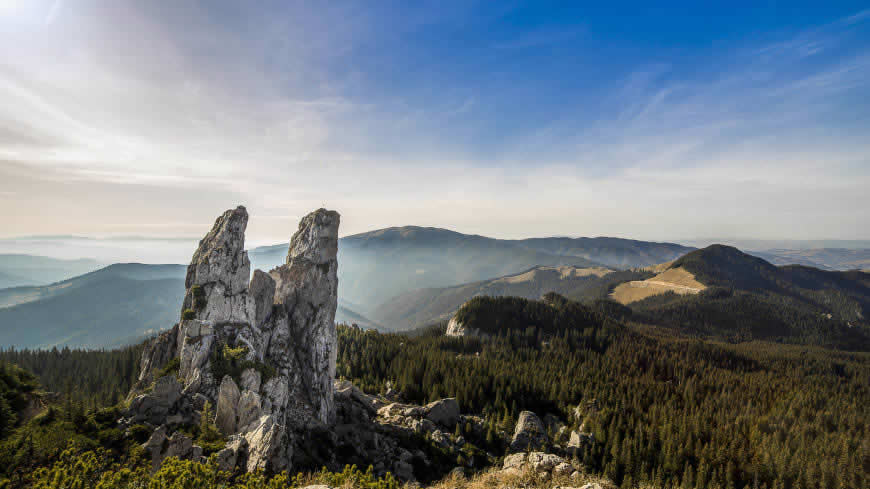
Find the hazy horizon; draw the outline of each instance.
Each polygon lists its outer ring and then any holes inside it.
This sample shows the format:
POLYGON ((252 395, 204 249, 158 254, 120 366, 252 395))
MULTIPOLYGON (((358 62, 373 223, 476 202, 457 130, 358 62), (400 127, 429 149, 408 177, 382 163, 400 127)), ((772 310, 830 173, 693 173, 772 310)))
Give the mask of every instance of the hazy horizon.
MULTIPOLYGON (((134 236, 112 237, 64 236, 24 236, 20 237, 0 238, 0 255, 13 254, 35 255, 68 260, 91 259, 105 264, 125 262, 134 262, 152 264, 187 264, 201 237, 148 237, 134 236)), ((688 240, 652 240, 700 248, 713 244, 724 244, 734 246, 746 251, 766 251, 776 249, 802 250, 824 248, 870 249, 870 240, 763 240, 732 238, 700 238, 688 240)), ((287 246, 289 239, 280 242, 262 241, 246 239, 246 249, 251 250, 261 247, 287 246)), ((590 237, 596 236, 529 236, 521 238, 502 238, 506 239, 549 238, 563 237, 567 238, 590 237)))

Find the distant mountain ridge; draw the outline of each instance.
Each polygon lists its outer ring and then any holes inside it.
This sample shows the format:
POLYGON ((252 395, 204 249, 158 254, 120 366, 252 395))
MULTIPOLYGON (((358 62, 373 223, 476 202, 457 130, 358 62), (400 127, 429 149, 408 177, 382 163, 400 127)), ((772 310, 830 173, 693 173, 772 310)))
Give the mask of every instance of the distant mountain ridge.
MULTIPOLYGON (((540 266, 559 266, 625 268, 643 267, 672 260, 694 249, 673 243, 657 243, 618 238, 569 238, 561 237, 508 240, 465 234, 440 228, 412 226, 386 228, 344 237, 339 240, 339 293, 342 298, 359 305, 360 313, 372 314, 379 305, 399 295, 423 288, 440 288, 506 276, 540 266)), ((282 263, 287 250, 285 243, 249 251, 252 266, 267 269, 282 263)))
POLYGON ((671 260, 695 249, 674 243, 652 242, 610 237, 582 238, 534 238, 519 241, 523 246, 556 254, 565 255, 580 256, 613 268, 635 268, 644 267, 671 260))
POLYGON ((141 340, 145 336, 172 326, 178 319, 183 291, 185 267, 178 265, 148 265, 130 263, 114 265, 48 286, 15 288, 0 290, 0 321, 0 346, 43 348, 70 346, 94 348, 115 347, 141 340))
POLYGON ((46 285, 86 273, 98 269, 105 265, 95 260, 87 259, 66 260, 41 256, 21 254, 0 254, 0 289, 12 287, 46 285))
POLYGON ((441 288, 425 288, 413 290, 396 296, 378 306, 370 315, 380 323, 391 329, 401 330, 412 329, 448 319, 465 303, 473 297, 482 296, 500 297, 509 296, 535 300, 547 293, 554 292, 575 300, 591 300, 606 297, 612 285, 620 282, 645 278, 653 274, 642 271, 618 271, 601 267, 588 267, 562 266, 558 267, 538 266, 522 272, 488 280, 441 288))
MULTIPOLYGON (((477 295, 512 296, 536 299, 546 292, 557 292, 571 299, 585 301, 605 297, 620 283, 645 280, 669 269, 687 270, 707 289, 692 297, 657 295, 629 304, 633 310, 654 315, 655 322, 691 330, 730 331, 736 322, 733 308, 752 310, 760 318, 785 304, 807 328, 791 328, 782 314, 770 320, 778 332, 764 331, 761 337, 827 334, 817 318, 830 314, 834 330, 856 326, 862 332, 868 315, 866 275, 860 272, 831 272, 798 266, 778 266, 728 246, 712 246, 698 251, 680 245, 613 238, 536 238, 521 240, 503 240, 433 228, 408 226, 372 231, 342 238, 339 245, 339 307, 337 320, 377 329, 407 329, 449 318, 465 301, 477 295), (717 321, 708 322, 714 308, 717 321)), ((0 289, 0 323, 7 327, 0 335, 0 344, 32 346, 72 345, 83 346, 110 346, 172 325, 178 318, 177 292, 184 279, 184 265, 146 265, 130 263, 114 265, 46 286, 0 289), (29 330, 21 336, 9 331, 23 328, 29 330)), ((285 261, 286 244, 249 249, 252 267, 268 270, 285 261)))
POLYGON ((821 269, 842 271, 866 269, 870 267, 870 249, 822 248, 798 250, 784 249, 774 249, 762 251, 752 251, 748 253, 762 258, 776 265, 804 265, 821 269))

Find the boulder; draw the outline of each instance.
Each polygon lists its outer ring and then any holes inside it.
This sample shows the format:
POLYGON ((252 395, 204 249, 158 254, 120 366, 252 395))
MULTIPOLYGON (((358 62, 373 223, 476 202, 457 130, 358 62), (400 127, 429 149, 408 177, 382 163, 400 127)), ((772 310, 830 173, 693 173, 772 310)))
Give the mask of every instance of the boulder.
POLYGON ((377 414, 379 409, 385 407, 386 403, 375 396, 369 395, 365 393, 348 381, 335 381, 335 397, 341 396, 345 397, 348 401, 356 403, 361 407, 368 412, 369 416, 373 416, 377 414))
POLYGON ((413 466, 409 463, 400 460, 393 463, 393 474, 401 480, 410 481, 416 480, 415 479, 413 470, 413 466))
POLYGON ((594 441, 594 435, 590 433, 583 433, 577 430, 570 431, 569 440, 565 449, 573 455, 579 455, 584 449, 586 447, 590 446, 594 441))
POLYGON ((156 470, 162 461, 162 454, 165 443, 167 439, 167 430, 166 426, 159 426, 152 434, 146 442, 141 447, 151 456, 152 464, 152 470, 156 470))
POLYGON ((227 443, 225 447, 216 454, 216 462, 219 469, 228 472, 232 472, 236 467, 240 459, 244 457, 247 446, 247 442, 245 438, 235 435, 227 443))
POLYGON ((460 411, 458 403, 455 398, 448 398, 430 403, 424 407, 425 418, 435 423, 445 427, 451 428, 455 427, 460 418, 460 411))
POLYGON ((519 469, 526 463, 527 455, 526 453, 516 453, 505 456, 503 464, 503 469, 519 469))
POLYGON ((148 393, 137 396, 131 401, 128 412, 134 422, 147 422, 156 425, 163 424, 181 397, 181 386, 174 375, 167 375, 156 380, 151 391, 148 393))
POLYGON ((542 422, 533 412, 528 411, 524 411, 520 413, 510 445, 510 450, 514 452, 533 450, 544 450, 549 444, 549 439, 545 428, 542 422))
POLYGON ((571 464, 566 462, 562 462, 555 466, 552 470, 552 475, 560 477, 570 476, 575 470, 571 464))
POLYGON ((278 471, 288 468, 290 455, 286 451, 291 448, 282 442, 285 432, 282 426, 277 424, 272 415, 264 415, 254 423, 254 427, 244 435, 248 448, 247 471, 263 470, 278 471))
POLYGON ((193 447, 193 442, 191 438, 181 432, 176 432, 168 439, 168 443, 164 453, 163 458, 169 457, 188 458, 192 455, 193 447))
POLYGON ((554 454, 537 452, 533 452, 528 455, 527 463, 533 467, 535 471, 540 472, 544 471, 549 472, 562 463, 566 463, 565 459, 554 454))

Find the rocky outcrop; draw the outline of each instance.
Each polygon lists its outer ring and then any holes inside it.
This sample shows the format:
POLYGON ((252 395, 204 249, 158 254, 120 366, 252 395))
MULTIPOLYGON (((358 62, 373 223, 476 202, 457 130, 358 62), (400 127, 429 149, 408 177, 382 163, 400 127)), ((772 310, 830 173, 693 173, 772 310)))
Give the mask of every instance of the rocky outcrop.
POLYGON ((447 336, 463 336, 488 337, 489 335, 476 328, 470 328, 465 325, 454 315, 448 322, 446 333, 447 336))
MULTIPOLYGON (((342 469, 345 465, 372 466, 376 476, 391 473, 408 482, 458 464, 456 474, 493 463, 497 457, 473 446, 487 439, 487 425, 481 417, 462 415, 456 398, 441 399, 423 406, 402 403, 402 394, 387 384, 388 396, 368 395, 348 381, 334 382, 338 344, 334 321, 337 304, 337 257, 339 214, 321 208, 304 217, 290 242, 286 262, 267 273, 256 269, 252 275, 243 240, 248 217, 243 206, 224 212, 199 244, 188 268, 184 301, 179 323, 150 342, 143 351, 140 377, 128 397, 129 407, 120 422, 126 433, 141 433, 141 424, 150 428, 150 438, 142 445, 155 469, 169 456, 205 461, 202 446, 215 451, 214 460, 225 471, 342 469), (210 437, 191 439, 194 425, 210 437), (223 448, 214 446, 218 431, 226 441, 223 448)), ((531 412, 521 413, 511 444, 512 451, 542 450, 550 444, 543 423, 531 412)), ((524 457, 521 463, 552 474, 561 474, 571 467, 547 454, 538 458, 524 457)), ((452 333, 473 335, 454 320, 452 333)), ((503 440, 509 436, 501 431, 496 435, 503 440)))
POLYGON ((555 454, 542 452, 532 452, 528 453, 517 453, 509 455, 504 458, 502 472, 508 474, 518 475, 530 470, 540 479, 560 478, 569 477, 576 479, 581 475, 580 471, 581 467, 575 465, 566 459, 555 454))
POLYGON ((545 449, 549 446, 550 442, 545 426, 539 418, 532 411, 524 411, 520 413, 510 445, 510 450, 516 452, 545 449))
POLYGON ((446 332, 446 336, 464 336, 466 332, 464 325, 454 316, 449 320, 446 332))
POLYGON ((337 242, 340 217, 336 212, 319 209, 304 217, 290 243, 286 263, 266 273, 257 269, 251 277, 250 264, 244 244, 248 214, 243 206, 223 212, 195 251, 187 271, 185 293, 180 322, 146 346, 141 363, 141 375, 130 396, 130 407, 122 424, 145 423, 156 429, 147 447, 156 465, 168 455, 197 458, 197 451, 172 426, 196 424, 207 403, 211 405, 214 418, 209 420, 231 441, 218 457, 222 466, 244 469, 284 470, 292 467, 297 449, 312 432, 327 431, 335 417, 333 381, 337 346, 334 318, 337 305, 337 242))
MULTIPOLYGON (((459 414, 459 406, 455 399, 443 399, 423 406, 391 402, 387 398, 366 394, 347 381, 336 381, 336 421, 333 451, 346 454, 342 464, 372 465, 376 473, 382 475, 389 471, 403 480, 413 480, 422 475, 432 475, 415 473, 415 467, 430 467, 434 463, 425 452, 426 443, 420 441, 423 437, 441 453, 449 453, 454 458, 463 453, 465 441, 462 436, 453 435, 456 424, 471 427, 473 432, 483 436, 485 429, 483 418, 459 414)), ((472 456, 465 459, 469 467, 487 461, 472 456)))

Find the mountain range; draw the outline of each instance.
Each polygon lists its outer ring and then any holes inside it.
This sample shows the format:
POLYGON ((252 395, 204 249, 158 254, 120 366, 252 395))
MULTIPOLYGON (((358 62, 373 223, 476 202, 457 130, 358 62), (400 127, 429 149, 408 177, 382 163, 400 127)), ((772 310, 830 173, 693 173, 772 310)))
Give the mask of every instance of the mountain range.
MULTIPOLYGON (((335 320, 381 330, 405 330, 448 319, 464 303, 474 296, 515 296, 535 300, 547 292, 556 292, 573 300, 590 301, 607 297, 614 291, 631 287, 632 294, 624 302, 650 322, 689 331, 731 334, 741 326, 715 324, 737 321, 732 311, 723 311, 720 317, 705 326, 681 317, 689 309, 709 323, 708 310, 729 305, 744 311, 751 302, 758 317, 767 317, 772 303, 788 305, 809 327, 816 334, 824 325, 816 324, 829 313, 836 329, 863 324, 867 311, 866 274, 823 271, 808 267, 778 266, 730 247, 708 247, 701 251, 679 245, 612 238, 541 238, 521 240, 502 240, 432 228, 409 226, 379 230, 342 238, 339 245, 339 304, 335 320), (688 288, 680 279, 691 268, 690 277, 701 286, 688 288), (691 289, 687 295, 668 294, 691 289), (721 289, 731 290, 727 301, 721 289)), ((185 269, 182 265, 127 264, 117 264, 48 285, 0 288, 0 344, 27 347, 75 346, 104 347, 125 344, 170 326, 178 319, 185 269)), ((268 270, 284 262, 287 246, 281 244, 248 250, 253 268, 268 270)), ((813 254, 828 263, 851 263, 862 258, 862 250, 840 250, 813 254)), ((5 255, 0 258, 0 274, 23 269, 19 264, 38 263, 51 264, 51 260, 5 255)), ((77 261, 76 266, 91 267, 97 262, 77 261)), ((69 268, 57 267, 58 273, 69 273, 69 268)), ((779 249, 776 256, 790 256, 779 249)), ((799 334, 789 330, 787 338, 799 334)))
POLYGON ((800 250, 784 249, 773 249, 762 251, 753 251, 748 253, 764 259, 775 265, 803 265, 823 269, 844 271, 866 269, 870 268, 870 249, 822 248, 800 250))
POLYGON ((370 313, 371 317, 388 328, 398 330, 412 329, 448 319, 468 300, 477 296, 511 296, 536 300, 549 291, 577 300, 591 300, 606 297, 613 285, 630 280, 637 280, 649 277, 651 273, 640 270, 619 271, 603 267, 547 266, 538 266, 522 272, 497 278, 442 288, 427 288, 417 289, 398 295, 383 303, 370 313))
MULTIPOLYGON (((356 304, 358 312, 368 315, 378 309, 380 305, 398 295, 422 288, 437 288, 496 278, 542 266, 557 266, 626 268, 643 267, 675 259, 693 249, 678 244, 648 242, 617 238, 540 238, 520 240, 507 240, 464 234, 444 229, 412 226, 386 228, 339 239, 339 295, 342 300, 356 304)), ((267 269, 282 263, 286 254, 287 244, 272 245, 249 251, 252 267, 267 269)))

